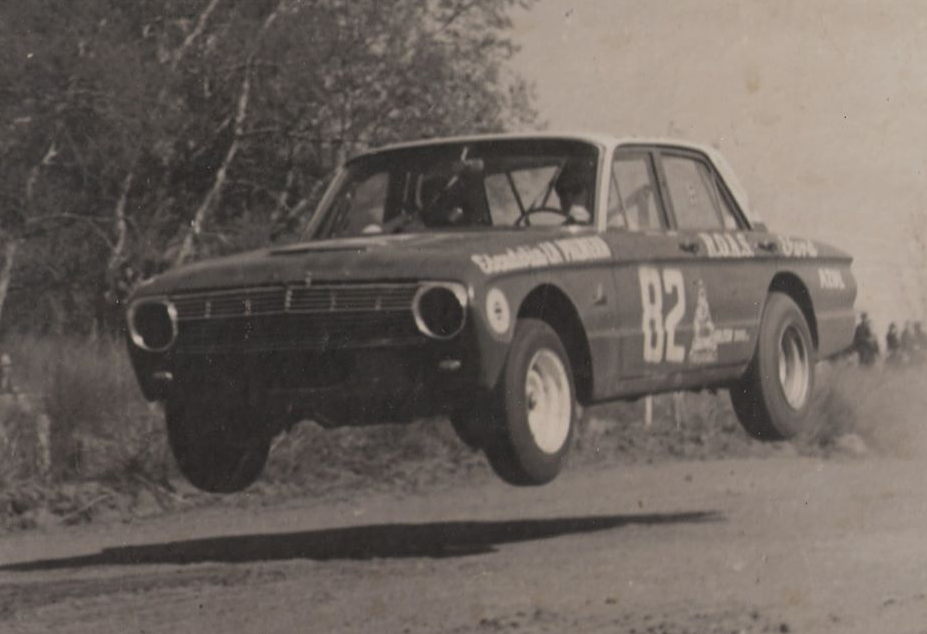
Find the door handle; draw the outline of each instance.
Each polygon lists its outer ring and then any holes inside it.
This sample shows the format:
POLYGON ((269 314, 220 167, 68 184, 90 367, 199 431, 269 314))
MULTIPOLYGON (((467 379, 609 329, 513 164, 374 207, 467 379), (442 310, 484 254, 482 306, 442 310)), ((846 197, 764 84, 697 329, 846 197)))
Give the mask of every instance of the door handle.
POLYGON ((758 249, 772 253, 777 252, 777 243, 773 240, 762 240, 758 241, 756 245, 758 249))
POLYGON ((700 245, 698 241, 692 240, 684 240, 679 243, 680 250, 690 253, 694 254, 698 253, 700 249, 700 245))

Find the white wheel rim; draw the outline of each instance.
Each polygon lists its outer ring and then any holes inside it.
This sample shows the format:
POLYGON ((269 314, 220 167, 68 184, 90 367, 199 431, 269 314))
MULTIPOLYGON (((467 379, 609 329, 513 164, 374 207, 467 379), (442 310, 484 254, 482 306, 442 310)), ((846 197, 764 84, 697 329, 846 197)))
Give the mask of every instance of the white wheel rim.
POLYGON ((529 429, 538 448, 548 454, 554 454, 561 450, 569 434, 571 421, 572 397, 569 380, 564 365, 557 354, 547 349, 539 349, 533 356, 528 366, 525 382, 525 402, 529 429))
POLYGON ((779 349, 779 379, 786 401, 792 408, 797 410, 804 406, 808 397, 810 372, 810 365, 808 353, 803 339, 797 329, 790 325, 785 328, 781 335, 779 349))

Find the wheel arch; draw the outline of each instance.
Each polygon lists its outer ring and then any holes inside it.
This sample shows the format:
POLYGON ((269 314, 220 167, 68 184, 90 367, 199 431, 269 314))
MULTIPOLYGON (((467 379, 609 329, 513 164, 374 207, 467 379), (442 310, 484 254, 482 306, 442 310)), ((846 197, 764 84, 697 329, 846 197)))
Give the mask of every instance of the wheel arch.
POLYGON ((813 346, 815 350, 819 349, 818 325, 811 296, 807 286, 797 274, 790 272, 778 272, 769 285, 768 292, 780 292, 789 296, 798 306, 802 312, 811 333, 813 346))
POLYGON ((593 386, 592 356, 584 325, 574 304, 567 294, 554 284, 545 283, 537 286, 530 291, 521 302, 518 312, 518 318, 534 318, 545 322, 554 330, 563 343, 569 357, 578 401, 584 405, 591 402, 593 386))

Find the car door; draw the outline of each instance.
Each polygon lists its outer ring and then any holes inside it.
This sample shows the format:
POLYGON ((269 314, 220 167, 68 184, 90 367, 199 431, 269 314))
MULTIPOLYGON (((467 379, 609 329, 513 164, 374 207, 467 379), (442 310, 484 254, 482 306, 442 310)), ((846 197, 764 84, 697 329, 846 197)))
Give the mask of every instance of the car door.
POLYGON ((695 307, 695 300, 687 285, 691 263, 698 258, 697 253, 681 248, 678 236, 670 230, 664 192, 659 182, 655 149, 645 146, 618 147, 611 160, 604 235, 613 253, 613 273, 617 296, 615 311, 618 345, 614 388, 617 395, 639 393, 664 388, 687 368, 687 318, 695 307))
POLYGON ((669 221, 679 248, 690 255, 682 269, 686 284, 686 293, 690 300, 682 323, 677 329, 679 339, 687 345, 685 366, 687 371, 709 369, 736 372, 752 355, 760 313, 765 299, 768 282, 775 267, 775 256, 767 235, 761 232, 750 232, 746 219, 708 157, 696 151, 673 148, 660 148, 656 155, 656 166, 667 209, 669 221))

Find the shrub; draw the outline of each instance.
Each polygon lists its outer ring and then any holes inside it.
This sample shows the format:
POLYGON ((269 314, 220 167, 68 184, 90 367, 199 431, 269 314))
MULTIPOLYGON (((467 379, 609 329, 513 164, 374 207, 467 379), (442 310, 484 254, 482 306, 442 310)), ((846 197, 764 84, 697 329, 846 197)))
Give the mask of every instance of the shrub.
POLYGON ((123 470, 129 465, 160 475, 166 467, 162 427, 159 413, 146 403, 137 386, 122 341, 108 337, 92 340, 69 338, 26 338, 15 340, 3 348, 13 359, 13 381, 32 403, 46 413, 50 420, 51 474, 57 478, 94 477, 123 470))

